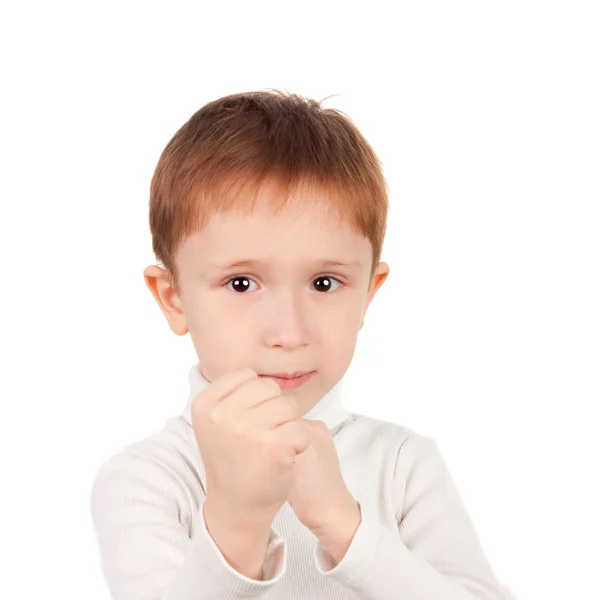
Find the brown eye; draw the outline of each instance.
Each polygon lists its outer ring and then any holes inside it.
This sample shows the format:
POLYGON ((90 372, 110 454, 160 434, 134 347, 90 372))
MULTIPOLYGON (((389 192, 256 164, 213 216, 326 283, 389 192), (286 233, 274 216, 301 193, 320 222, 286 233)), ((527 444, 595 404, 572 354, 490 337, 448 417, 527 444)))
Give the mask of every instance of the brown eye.
MULTIPOLYGON (((341 287, 342 283, 339 280, 333 277, 329 276, 322 276, 315 279, 315 282, 320 282, 315 285, 315 290, 322 292, 327 292, 331 290, 332 286, 330 281, 337 282, 341 287)), ((336 289, 338 288, 333 288, 336 289)))
MULTIPOLYGON (((330 276, 321 276, 314 280, 315 284, 314 288, 320 292, 330 292, 332 289, 335 290, 344 285, 341 281, 334 277, 330 276), (339 287, 332 287, 332 282, 335 282, 339 287)), ((250 290, 250 282, 254 282, 251 278, 243 276, 234 276, 224 285, 233 291, 242 294, 250 290)))
POLYGON ((232 290, 239 293, 243 293, 247 291, 252 280, 250 278, 242 276, 237 276, 227 281, 226 286, 232 285, 232 290))

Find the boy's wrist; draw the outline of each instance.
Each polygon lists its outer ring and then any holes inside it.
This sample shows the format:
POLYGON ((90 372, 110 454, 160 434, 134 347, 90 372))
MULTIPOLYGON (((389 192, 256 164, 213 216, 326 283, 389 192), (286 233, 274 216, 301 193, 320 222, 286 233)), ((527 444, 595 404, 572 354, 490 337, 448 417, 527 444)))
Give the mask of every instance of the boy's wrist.
POLYGON ((341 511, 338 515, 337 519, 332 521, 329 526, 313 532, 321 544, 333 559, 336 565, 342 560, 353 540, 357 530, 362 522, 362 513, 359 503, 355 501, 351 507, 346 511, 341 511))
POLYGON ((270 523, 253 521, 230 512, 224 512, 218 503, 209 502, 208 498, 204 501, 203 515, 207 531, 229 564, 238 572, 252 579, 262 580, 262 571, 270 534, 270 523))
POLYGON ((249 509, 243 506, 233 503, 227 501, 215 493, 207 496, 204 502, 204 511, 206 515, 207 508, 214 517, 230 524, 233 529, 245 531, 250 534, 264 531, 269 532, 274 516, 266 515, 260 515, 255 511, 249 509))

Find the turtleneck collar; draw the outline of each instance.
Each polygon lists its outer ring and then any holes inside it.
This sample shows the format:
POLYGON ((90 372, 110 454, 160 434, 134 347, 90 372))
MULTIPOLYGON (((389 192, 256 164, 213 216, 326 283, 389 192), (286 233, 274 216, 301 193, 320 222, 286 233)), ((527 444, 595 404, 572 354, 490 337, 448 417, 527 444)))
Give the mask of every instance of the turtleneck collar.
MULTIPOLYGON (((343 378, 328 392, 321 399, 303 418, 313 420, 322 420, 326 425, 333 436, 340 429, 342 424, 351 416, 345 409, 343 403, 343 384, 344 380, 343 378)), ((200 364, 196 363, 188 372, 189 388, 190 389, 186 407, 182 413, 182 417, 191 425, 191 408, 194 398, 211 383, 202 375, 200 368, 200 364)))

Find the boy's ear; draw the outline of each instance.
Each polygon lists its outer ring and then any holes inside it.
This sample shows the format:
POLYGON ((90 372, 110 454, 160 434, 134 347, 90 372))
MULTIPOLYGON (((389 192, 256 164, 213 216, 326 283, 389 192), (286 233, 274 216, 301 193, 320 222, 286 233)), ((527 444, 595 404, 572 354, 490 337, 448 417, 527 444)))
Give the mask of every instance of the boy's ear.
POLYGON ((166 270, 156 265, 150 265, 144 271, 144 278, 147 285, 168 322, 170 329, 177 335, 183 336, 189 331, 183 311, 180 299, 178 295, 171 285, 169 274, 166 270))
POLYGON ((369 291, 368 292, 361 319, 361 323, 359 329, 362 329, 366 313, 369 306, 376 293, 387 278, 390 271, 389 265, 384 262, 380 262, 373 276, 369 291))

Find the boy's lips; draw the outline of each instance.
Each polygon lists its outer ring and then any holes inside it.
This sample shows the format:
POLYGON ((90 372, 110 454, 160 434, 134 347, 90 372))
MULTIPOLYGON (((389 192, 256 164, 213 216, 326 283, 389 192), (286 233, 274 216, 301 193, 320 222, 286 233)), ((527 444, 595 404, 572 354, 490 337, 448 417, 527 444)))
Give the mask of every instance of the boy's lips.
POLYGON ((260 376, 271 377, 283 378, 290 379, 298 377, 309 373, 313 371, 306 371, 302 372, 298 371, 300 372, 288 373, 278 373, 264 374, 260 374, 260 376))
POLYGON ((293 389, 299 387, 311 378, 315 371, 310 371, 308 372, 294 374, 290 378, 289 374, 279 375, 260 374, 259 377, 264 378, 270 378, 276 381, 282 389, 293 389))

